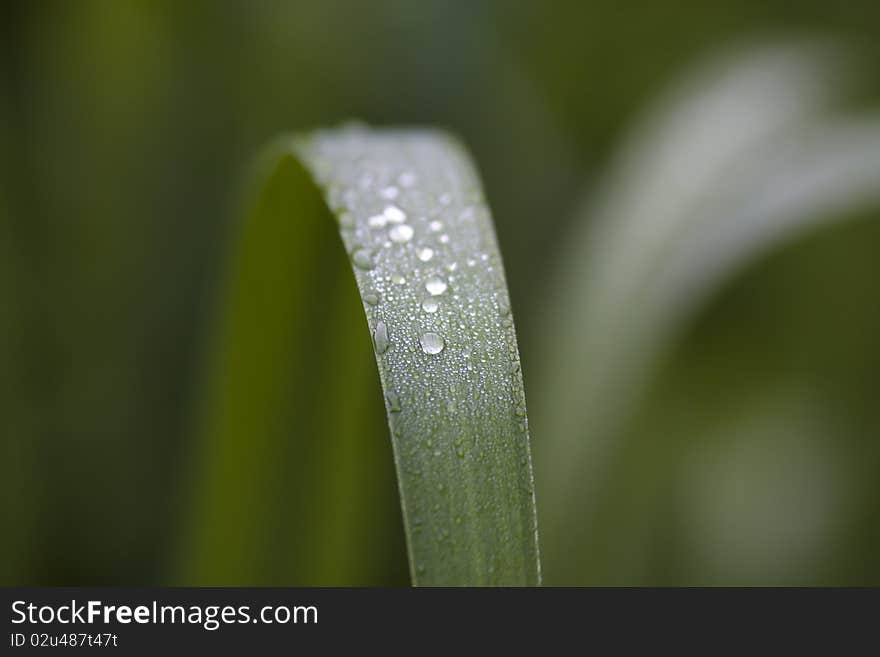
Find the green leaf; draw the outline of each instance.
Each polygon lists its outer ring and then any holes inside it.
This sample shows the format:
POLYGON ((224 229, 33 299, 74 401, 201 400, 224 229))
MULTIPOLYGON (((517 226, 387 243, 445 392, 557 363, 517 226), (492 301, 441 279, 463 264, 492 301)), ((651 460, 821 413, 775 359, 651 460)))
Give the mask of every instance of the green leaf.
POLYGON ((281 141, 265 156, 257 198, 233 245, 233 263, 221 306, 222 326, 210 353, 199 445, 205 464, 195 494, 187 571, 204 583, 279 581, 258 564, 267 544, 266 528, 308 535, 315 548, 291 558, 312 583, 327 583, 339 560, 362 549, 357 532, 347 533, 344 525, 368 518, 375 503, 351 482, 371 476, 375 463, 359 461, 371 437, 363 429, 372 391, 364 364, 367 331, 361 330, 361 344, 349 342, 357 305, 347 296, 339 307, 332 307, 331 281, 345 271, 317 245, 332 225, 331 207, 355 275, 379 371, 391 435, 413 583, 423 585, 535 585, 540 581, 533 485, 524 395, 516 339, 500 255, 478 178, 461 146, 441 133, 425 131, 371 131, 355 126, 281 141), (267 476, 288 481, 281 504, 271 503, 280 488, 267 485, 267 476), (338 497, 340 487, 353 497, 338 497))
POLYGON ((581 233, 571 240, 557 284, 562 291, 546 313, 548 327, 560 322, 566 330, 545 343, 543 382, 539 381, 538 417, 549 438, 543 445, 542 499, 547 503, 546 531, 556 557, 582 548, 570 526, 572 510, 596 504, 595 494, 614 460, 619 434, 634 415, 640 396, 658 361, 705 302, 739 271, 769 251, 826 221, 850 218, 854 211, 880 203, 880 124, 875 120, 830 120, 822 117, 834 90, 835 57, 829 49, 792 46, 740 52, 701 70, 678 89, 637 128, 584 217, 581 233))

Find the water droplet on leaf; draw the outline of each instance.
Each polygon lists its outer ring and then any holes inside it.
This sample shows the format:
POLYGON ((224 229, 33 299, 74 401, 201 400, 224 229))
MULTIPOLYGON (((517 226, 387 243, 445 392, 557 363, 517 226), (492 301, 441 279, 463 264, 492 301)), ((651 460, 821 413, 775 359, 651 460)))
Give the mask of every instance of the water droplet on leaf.
POLYGON ((386 326, 384 322, 380 320, 376 324, 373 334, 376 351, 380 354, 384 353, 387 350, 390 343, 386 326))
POLYGON ((425 282, 425 286, 428 292, 433 296, 442 295, 447 289, 447 283, 438 277, 434 277, 425 282))
POLYGON ((380 196, 386 199, 392 200, 396 198, 399 194, 399 190, 394 186, 389 186, 380 190, 380 196))
POLYGON ((352 252, 352 260, 355 266, 363 270, 369 270, 375 268, 375 263, 372 252, 366 248, 358 248, 352 252))
POLYGON ((390 205, 384 209, 383 213, 388 222, 398 224, 403 223, 406 219, 406 214, 398 207, 394 205, 390 205))
POLYGON ((393 391, 386 394, 386 398, 388 402, 390 412, 395 413, 401 412, 401 408, 399 395, 393 391))
POLYGON ((439 334, 432 332, 426 332, 420 337, 420 341, 423 351, 428 354, 432 355, 440 353, 445 348, 445 341, 439 334))
POLYGON ((389 236, 392 241, 399 243, 403 243, 409 241, 413 236, 414 232, 412 227, 406 224, 397 224, 389 231, 389 236))

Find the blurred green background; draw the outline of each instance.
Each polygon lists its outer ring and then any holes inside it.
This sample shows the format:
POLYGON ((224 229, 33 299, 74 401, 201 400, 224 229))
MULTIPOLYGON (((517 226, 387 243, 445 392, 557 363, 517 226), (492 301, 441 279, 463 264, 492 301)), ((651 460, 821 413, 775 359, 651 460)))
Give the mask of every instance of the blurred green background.
MULTIPOLYGON (((297 490, 315 512, 253 555, 256 566, 236 574, 195 567, 188 536, 199 469, 210 447, 193 439, 207 341, 244 174, 258 149, 280 132, 306 130, 355 118, 377 125, 442 125, 464 138, 480 168, 494 214, 516 316, 531 423, 547 584, 880 584, 880 294, 880 214, 869 206, 846 210, 846 220, 809 231, 764 253, 711 293, 665 345, 639 396, 610 436, 616 448, 599 469, 583 468, 591 487, 546 490, 567 445, 546 435, 558 422, 550 399, 570 394, 578 383, 536 375, 566 317, 546 310, 571 293, 559 280, 560 260, 592 214, 584 210, 631 129, 673 83, 717 51, 758 39, 765 44, 803 36, 834 39, 852 55, 851 82, 840 111, 876 109, 880 82, 880 5, 871 0, 846 2, 657 2, 653 3, 504 1, 106 2, 6 2, 0 9, 0 338, 0 581, 4 584, 407 584, 407 568, 391 459, 376 376, 363 379, 376 404, 356 416, 364 450, 350 488, 297 490), (345 511, 353 499, 367 500, 368 522, 345 511), (333 545, 306 545, 327 533, 334 523, 333 545)), ((281 490, 261 513, 284 529, 296 504, 281 490)), ((290 473, 309 471, 316 482, 334 464, 297 454, 290 473)), ((289 427, 321 439, 323 407, 307 423, 289 427)), ((571 441, 592 441, 590 426, 571 423, 571 441)), ((352 332, 369 364, 367 330, 358 324, 352 332)))

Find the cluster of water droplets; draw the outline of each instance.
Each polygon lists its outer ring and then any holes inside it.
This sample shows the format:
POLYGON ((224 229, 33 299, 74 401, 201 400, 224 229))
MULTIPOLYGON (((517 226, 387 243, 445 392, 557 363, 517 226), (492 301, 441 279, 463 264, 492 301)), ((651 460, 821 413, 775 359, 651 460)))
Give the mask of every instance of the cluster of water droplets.
MULTIPOLYGON (((402 135, 392 148, 387 138, 356 127, 312 139, 307 158, 339 221, 341 233, 358 279, 384 384, 387 408, 394 418, 392 425, 397 440, 406 435, 419 437, 400 445, 402 465, 413 479, 419 479, 426 458, 441 458, 450 453, 464 461, 529 460, 526 441, 510 453, 510 447, 480 436, 476 428, 491 415, 510 417, 524 436, 527 429, 518 354, 504 278, 485 204, 468 163, 444 139, 402 135), (408 417, 407 401, 418 397, 419 418, 408 417), (435 443, 431 435, 456 436, 447 443, 435 443), (461 426, 443 426, 451 422, 461 422, 461 426)), ((461 518, 461 501, 452 501, 452 491, 438 490, 438 497, 449 501, 451 522, 461 518)), ((454 540, 447 525, 436 529, 438 541, 454 540)), ((436 515, 443 509, 423 509, 436 515)))
MULTIPOLYGON (((474 181, 459 176, 463 163, 455 151, 440 140, 413 139, 406 144, 404 159, 399 148, 384 153, 388 140, 375 138, 373 133, 355 126, 345 131, 318 136, 311 141, 309 160, 339 219, 341 230, 361 287, 377 353, 386 360, 392 374, 401 354, 412 356, 417 348, 425 358, 442 359, 435 367, 461 370, 467 379, 486 377, 485 384, 499 368, 488 366, 494 361, 507 360, 506 374, 520 372, 509 302, 494 240, 486 220, 488 211, 474 181), (486 324, 487 309, 495 313, 497 321, 486 324)), ((511 393, 516 409, 524 408, 518 376, 513 378, 511 393)), ((410 377, 411 368, 399 368, 403 380, 410 377)), ((431 370, 425 370, 425 383, 431 383, 431 370)))

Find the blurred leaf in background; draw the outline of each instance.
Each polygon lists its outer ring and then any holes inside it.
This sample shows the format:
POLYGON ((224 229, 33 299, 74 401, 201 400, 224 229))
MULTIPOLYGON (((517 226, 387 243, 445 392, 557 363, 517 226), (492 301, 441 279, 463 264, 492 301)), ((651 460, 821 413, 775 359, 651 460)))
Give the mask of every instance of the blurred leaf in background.
MULTIPOLYGON (((806 582, 826 575, 821 556, 844 526, 869 519, 843 521, 839 486, 822 489, 823 479, 831 479, 845 429, 820 422, 832 390, 854 385, 853 402, 862 381, 834 381, 840 363, 823 370, 823 349, 844 356, 835 342, 845 331, 827 323, 852 294, 854 307, 845 316, 857 320, 859 335, 871 336, 873 275, 834 293, 834 303, 822 307, 816 290, 810 290, 810 302, 782 325, 788 360, 762 353, 759 359, 773 368, 755 372, 750 359, 760 341, 751 333, 769 311, 792 305, 805 284, 770 293, 783 297, 729 321, 742 332, 718 353, 737 357, 705 378, 680 374, 676 365, 663 375, 688 386, 682 418, 673 422, 679 401, 674 384, 662 377, 653 383, 658 391, 643 397, 659 361, 671 351, 706 301, 740 271, 774 248, 814 232, 821 223, 851 219, 853 211, 880 206, 880 120, 824 118, 839 71, 829 47, 778 44, 735 53, 703 68, 656 108, 630 138, 606 182, 591 197, 590 217, 562 255, 563 271, 553 287, 563 293, 546 312, 548 329, 546 371, 537 384, 537 420, 546 430, 542 501, 548 562, 568 574, 560 581, 675 582, 685 577, 698 545, 711 533, 720 582, 806 582), (699 492, 678 492, 703 466, 697 459, 688 465, 691 449, 716 463, 699 492), (751 453, 752 463, 737 465, 737 454, 719 456, 710 434, 722 431, 736 447, 751 453), (659 507, 682 526, 663 525, 664 541, 654 542, 645 510, 659 507), (650 571, 652 559, 670 559, 678 570, 671 574, 650 571), (645 427, 639 419, 658 397, 664 401, 645 427), (711 511, 698 518, 688 515, 695 500, 711 511), (810 532, 798 524, 826 521, 829 525, 810 532), (816 345, 811 343, 816 325, 825 326, 816 345), (709 397, 708 427, 700 418, 709 397), (623 474, 616 469, 617 457, 626 459, 623 474), (712 484, 726 479, 729 487, 715 490, 712 484), (672 555, 654 555, 674 544, 672 555), (835 520, 819 518, 822 508, 835 520)), ((835 266, 824 272, 824 289, 837 287, 835 266)), ((857 351, 868 358, 874 347, 860 338, 857 351)), ((847 261, 846 268, 872 266, 867 262, 847 261)), ((695 582, 704 581, 695 562, 695 582)), ((691 341, 680 346, 690 357, 691 341)), ((777 332, 765 325, 769 339, 777 332)))
MULTIPOLYGON (((245 165, 272 136, 358 117, 372 124, 438 124, 463 137, 483 172, 517 314, 526 391, 531 400, 539 503, 547 583, 875 582, 880 578, 878 418, 874 408, 878 359, 877 218, 863 186, 823 201, 821 182, 835 177, 870 184, 876 98, 880 87, 880 6, 875 2, 734 3, 504 2, 187 2, 5 2, 0 10, 0 341, 1 519, 15 529, 1 545, 3 583, 170 584, 198 579, 197 566, 183 567, 188 503, 200 464, 192 437, 203 378, 200 367, 215 317, 213 306, 245 165), (711 220, 706 230, 677 229, 670 254, 645 247, 659 265, 655 302, 634 304, 661 325, 627 327, 654 345, 639 374, 613 431, 594 431, 581 414, 557 417, 555 402, 570 398, 571 380, 546 375, 555 351, 577 331, 585 281, 566 275, 600 218, 623 213, 650 191, 620 164, 648 156, 656 98, 690 67, 744 39, 783 44, 802 32, 830 39, 855 57, 853 67, 822 53, 767 72, 769 86, 654 126, 676 149, 689 138, 701 152, 722 138, 738 154, 730 175, 709 166, 683 181, 701 189, 686 215, 711 220), (815 228, 762 237, 727 265, 728 243, 753 244, 751 234, 718 232, 717 226, 765 226, 760 217, 814 217, 815 228), (598 210, 617 184, 618 210, 598 210), (855 74, 846 96, 835 82, 847 70, 855 74), (590 456, 595 445, 612 446, 599 461, 590 456), (559 462, 583 474, 556 476, 559 462), (588 487, 562 488, 573 479, 587 480, 588 487), (679 296, 680 281, 701 283, 679 296), (852 170, 853 150, 865 155, 852 170)), ((406 566, 378 389, 367 367, 364 396, 376 395, 376 423, 364 428, 364 464, 373 463, 376 521, 359 537, 372 556, 333 555, 320 571, 304 573, 294 527, 281 527, 235 578, 263 582, 407 583, 406 566)), ((676 218, 679 181, 660 179, 646 208, 676 218)), ((359 313, 351 285, 329 274, 336 301, 310 312, 359 313)), ((608 273, 642 257, 623 242, 608 273)), ((692 83, 697 96, 722 88, 721 73, 692 83)), ((675 171, 681 160, 657 158, 647 179, 675 171)), ((327 508, 342 535, 361 520, 327 508)), ((273 471, 279 510, 292 484, 273 471)), ((651 275, 625 279, 637 290, 654 290, 651 275)), ((316 359, 332 352, 329 334, 316 345, 316 359)), ((615 320, 627 325, 629 301, 615 320)), ((587 362, 579 386, 595 375, 587 362)), ((335 242, 320 257, 332 264, 335 242)))

